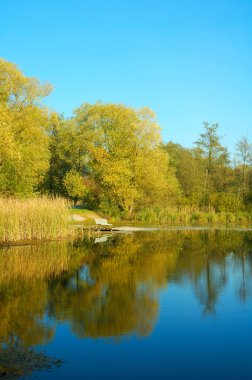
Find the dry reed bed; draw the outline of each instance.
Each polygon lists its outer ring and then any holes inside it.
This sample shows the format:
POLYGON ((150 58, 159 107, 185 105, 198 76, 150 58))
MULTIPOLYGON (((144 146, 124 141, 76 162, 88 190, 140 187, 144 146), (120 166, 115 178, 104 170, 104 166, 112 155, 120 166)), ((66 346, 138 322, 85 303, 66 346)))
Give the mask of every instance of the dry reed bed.
POLYGON ((33 240, 40 240, 55 239, 67 236, 69 232, 68 225, 68 208, 67 203, 64 199, 58 198, 44 198, 19 199, 9 198, 0 198, 0 242, 4 243, 9 242, 33 240))

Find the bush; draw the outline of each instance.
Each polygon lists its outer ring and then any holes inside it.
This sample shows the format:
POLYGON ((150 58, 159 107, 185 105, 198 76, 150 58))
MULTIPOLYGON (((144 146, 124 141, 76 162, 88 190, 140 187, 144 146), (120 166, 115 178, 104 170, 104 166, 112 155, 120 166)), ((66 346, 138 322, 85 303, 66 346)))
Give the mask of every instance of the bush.
POLYGON ((143 210, 136 215, 136 219, 143 222, 158 222, 159 219, 157 214, 154 210, 150 209, 147 209, 143 210))

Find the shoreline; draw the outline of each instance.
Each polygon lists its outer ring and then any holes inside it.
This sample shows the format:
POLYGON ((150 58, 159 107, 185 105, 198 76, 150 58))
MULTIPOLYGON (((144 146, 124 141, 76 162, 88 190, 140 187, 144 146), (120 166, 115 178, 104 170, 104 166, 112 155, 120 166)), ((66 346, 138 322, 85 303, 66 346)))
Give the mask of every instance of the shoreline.
POLYGON ((223 230, 238 231, 242 231, 247 232, 252 231, 252 228, 233 227, 217 226, 179 226, 173 227, 175 226, 167 227, 144 227, 138 226, 140 227, 130 226, 119 226, 121 227, 116 227, 112 228, 112 231, 117 232, 127 232, 148 231, 164 230, 171 231, 184 231, 193 230, 197 231, 204 230, 223 230))
MULTIPOLYGON (((117 227, 113 227, 111 231, 96 231, 86 230, 82 235, 76 234, 75 236, 71 235, 64 237, 56 239, 41 239, 21 240, 0 242, 0 249, 15 246, 28 246, 46 243, 50 242, 70 240, 81 240, 84 236, 88 236, 93 235, 94 237, 108 235, 110 236, 122 233, 146 232, 165 231, 169 232, 170 231, 219 231, 224 231, 247 232, 252 232, 252 228, 233 227, 217 226, 174 226, 166 227, 154 226, 150 227, 138 226, 130 226, 124 225, 117 227)), ((76 225, 76 227, 80 227, 80 225, 76 225)))

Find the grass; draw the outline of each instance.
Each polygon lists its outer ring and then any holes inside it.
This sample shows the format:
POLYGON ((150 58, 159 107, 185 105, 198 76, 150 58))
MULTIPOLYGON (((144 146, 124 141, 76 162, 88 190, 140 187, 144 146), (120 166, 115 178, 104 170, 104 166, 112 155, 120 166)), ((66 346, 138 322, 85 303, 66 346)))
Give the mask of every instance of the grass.
MULTIPOLYGON (((94 219, 100 217, 96 212, 81 208, 69 208, 67 201, 61 198, 53 198, 43 197, 41 198, 20 199, 10 198, 0 198, 0 244, 36 240, 53 240, 66 237, 74 234, 74 228, 70 228, 75 224, 70 217, 72 215, 80 215, 86 219, 80 224, 89 225, 94 224, 94 219)), ((174 209, 165 208, 160 210, 146 209, 137 213, 131 222, 140 223, 146 223, 166 225, 212 225, 250 227, 252 224, 252 217, 251 213, 233 213, 227 212, 213 213, 209 213, 198 211, 189 212, 185 210, 178 211, 174 209)), ((116 219, 111 221, 116 222, 116 219)))
POLYGON ((88 219, 91 219, 100 218, 100 215, 95 212, 94 211, 82 208, 71 208, 70 211, 71 214, 79 215, 84 217, 88 219))
POLYGON ((9 198, 0 198, 0 243, 5 243, 9 242, 35 240, 47 240, 65 237, 69 234, 68 220, 69 216, 68 204, 64 199, 58 198, 44 198, 19 199, 9 198))
MULTIPOLYGON (((223 212, 206 212, 198 210, 193 211, 185 209, 178 211, 177 208, 166 208, 158 209, 148 208, 136 213, 131 220, 124 220, 119 217, 110 217, 109 219, 112 224, 123 225, 126 223, 132 225, 146 225, 151 226, 155 225, 168 226, 211 226, 238 227, 247 228, 252 226, 252 214, 248 212, 239 212, 235 213, 222 211, 223 212)), ((69 211, 73 214, 79 215, 84 217, 85 221, 79 223, 87 225, 94 224, 94 218, 101 218, 96 212, 82 208, 74 208, 69 211)))
POLYGON ((221 212, 217 213, 213 212, 203 212, 198 210, 189 212, 184 210, 179 211, 172 209, 165 208, 160 210, 147 209, 143 210, 136 215, 136 220, 149 223, 155 223, 167 225, 178 225, 219 226, 225 226, 250 227, 252 224, 252 217, 251 213, 245 212, 239 212, 235 213, 229 212, 221 212))
POLYGON ((102 217, 94 211, 82 208, 71 208, 69 211, 71 216, 76 215, 81 216, 86 219, 83 221, 71 222, 74 224, 82 224, 87 226, 92 225, 94 225, 94 219, 98 219, 102 217))

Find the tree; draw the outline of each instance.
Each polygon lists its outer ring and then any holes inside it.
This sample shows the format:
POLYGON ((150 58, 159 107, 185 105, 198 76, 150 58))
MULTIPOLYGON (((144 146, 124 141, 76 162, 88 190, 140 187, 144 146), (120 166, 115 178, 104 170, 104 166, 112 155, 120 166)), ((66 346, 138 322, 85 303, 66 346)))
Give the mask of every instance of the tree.
POLYGON ((76 204, 78 200, 83 199, 84 197, 87 193, 87 188, 84 182, 84 180, 82 176, 78 173, 73 170, 69 170, 71 171, 67 172, 64 178, 63 182, 69 197, 74 200, 75 205, 76 204))
POLYGON ((85 170, 89 177, 93 178, 98 185, 100 190, 99 194, 100 204, 105 211, 116 209, 128 217, 145 201, 151 205, 155 202, 167 202, 176 194, 178 186, 173 172, 169 171, 168 155, 161 150, 161 144, 160 129, 155 120, 155 116, 152 111, 146 108, 138 110, 121 105, 96 103, 95 105, 85 104, 75 111, 76 132, 75 151, 80 152, 81 171, 85 170))
POLYGON ((199 202, 203 191, 204 175, 204 167, 202 161, 195 158, 194 153, 191 149, 184 148, 181 145, 170 142, 164 146, 165 151, 169 154, 171 164, 175 169, 176 176, 179 182, 183 196, 186 197, 187 201, 192 200, 197 198, 197 202, 199 202))
POLYGON ((48 167, 49 161, 48 140, 47 129, 50 123, 51 115, 40 103, 41 99, 50 93, 51 88, 48 84, 42 85, 37 79, 24 76, 22 72, 13 64, 0 58, 0 123, 1 131, 0 154, 0 192, 7 195, 26 195, 32 193, 42 181, 48 167))
POLYGON ((217 133, 219 126, 217 123, 210 125, 206 122, 203 123, 205 132, 201 134, 199 139, 194 143, 196 144, 195 155, 199 160, 202 160, 205 169, 204 188, 204 202, 206 207, 209 202, 209 197, 210 193, 216 190, 216 186, 219 182, 217 178, 220 172, 223 173, 229 162, 227 149, 221 145, 220 138, 217 133))
POLYGON ((239 188, 241 187, 242 191, 242 200, 244 201, 249 191, 247 184, 249 169, 249 165, 251 164, 252 160, 252 145, 249 141, 247 137, 242 137, 236 144, 235 148, 236 150, 236 156, 238 159, 238 163, 240 167, 240 179, 241 185, 239 188))

